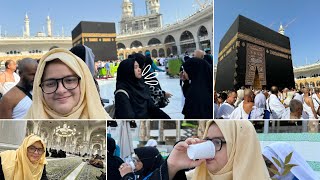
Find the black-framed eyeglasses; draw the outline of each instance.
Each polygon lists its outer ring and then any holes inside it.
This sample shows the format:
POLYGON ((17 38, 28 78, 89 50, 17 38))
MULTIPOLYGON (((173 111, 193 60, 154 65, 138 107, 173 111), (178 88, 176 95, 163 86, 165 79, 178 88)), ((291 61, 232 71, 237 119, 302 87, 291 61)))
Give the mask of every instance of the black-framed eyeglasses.
POLYGON ((58 83, 60 80, 64 88, 68 90, 72 90, 76 88, 79 85, 79 81, 82 79, 80 77, 76 76, 67 76, 62 78, 56 79, 49 79, 44 81, 39 85, 44 93, 49 94, 56 92, 56 91, 58 88, 59 83, 58 83))
POLYGON ((215 147, 216 152, 221 150, 221 149, 224 143, 225 145, 226 143, 227 142, 219 138, 215 138, 209 139, 211 138, 206 138, 203 140, 208 140, 212 141, 215 147))
POLYGON ((37 150, 38 154, 40 154, 40 155, 44 153, 44 148, 37 148, 33 146, 29 146, 27 149, 28 152, 31 153, 35 153, 37 150))

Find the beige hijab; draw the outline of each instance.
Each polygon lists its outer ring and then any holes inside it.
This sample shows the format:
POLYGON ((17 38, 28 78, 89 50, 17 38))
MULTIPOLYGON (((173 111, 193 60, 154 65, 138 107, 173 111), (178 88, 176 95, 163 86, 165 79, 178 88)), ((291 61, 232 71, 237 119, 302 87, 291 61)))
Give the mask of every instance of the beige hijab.
POLYGON ((52 118, 57 119, 65 119, 63 118, 72 119, 111 119, 104 109, 101 105, 100 98, 91 74, 89 69, 85 63, 79 58, 68 50, 60 48, 55 48, 44 55, 40 60, 34 81, 33 86, 33 100, 32 105, 26 117, 24 118, 31 119, 48 119, 52 118), (40 87, 41 79, 43 75, 45 67, 47 62, 54 60, 55 59, 60 59, 64 63, 71 69, 81 78, 80 83, 80 89, 81 93, 80 100, 77 106, 73 108, 71 112, 65 115, 60 114, 52 110, 46 103, 43 97, 42 91, 40 87))
MULTIPOLYGON (((237 120, 219 121, 215 120, 215 122, 220 129, 227 143, 227 147, 228 161, 226 165, 218 172, 216 174, 212 174, 208 171, 205 163, 203 163, 192 171, 187 174, 188 178, 192 176, 192 180, 252 180, 257 179, 261 180, 270 179, 264 160, 263 160, 261 151, 260 144, 257 138, 256 132, 253 126, 250 121, 244 120, 246 121, 237 120)), ((204 139, 207 135, 209 127, 212 123, 212 121, 208 121, 206 125, 206 129, 204 135, 204 139)))
POLYGON ((26 137, 23 142, 21 146, 16 150, 11 150, 0 153, 2 167, 5 179, 12 180, 23 180, 21 179, 39 180, 42 176, 44 165, 47 164, 46 158, 45 155, 45 151, 40 158, 35 164, 31 163, 27 156, 27 148, 39 140, 42 144, 44 149, 46 149, 46 145, 45 144, 40 137, 39 137, 35 135, 31 135, 27 137, 26 137))

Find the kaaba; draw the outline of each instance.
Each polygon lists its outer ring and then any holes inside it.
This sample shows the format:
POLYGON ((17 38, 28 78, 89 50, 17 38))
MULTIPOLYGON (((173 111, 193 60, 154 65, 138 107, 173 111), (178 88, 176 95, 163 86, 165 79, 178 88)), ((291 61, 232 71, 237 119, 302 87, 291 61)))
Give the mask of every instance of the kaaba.
POLYGON ((72 31, 72 43, 74 47, 78 44, 80 44, 85 45, 92 49, 93 52, 95 56, 95 61, 102 60, 102 61, 109 60, 117 60, 116 38, 116 34, 115 23, 105 22, 93 22, 81 21, 72 31))
POLYGON ((238 89, 243 86, 258 89, 266 88, 269 89, 273 86, 276 86, 281 89, 286 87, 291 88, 295 88, 291 51, 289 38, 279 33, 241 15, 239 15, 228 30, 220 42, 215 86, 215 90, 218 91, 238 89))

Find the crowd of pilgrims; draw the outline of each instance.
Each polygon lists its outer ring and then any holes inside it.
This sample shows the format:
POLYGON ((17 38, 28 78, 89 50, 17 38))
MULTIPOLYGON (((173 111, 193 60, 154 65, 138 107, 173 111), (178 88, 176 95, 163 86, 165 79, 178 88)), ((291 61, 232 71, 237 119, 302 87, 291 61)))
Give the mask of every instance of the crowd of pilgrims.
POLYGON ((291 144, 283 142, 274 142, 262 148, 259 141, 254 128, 251 122, 246 120, 232 120, 226 121, 216 120, 207 122, 203 139, 193 137, 176 142, 168 157, 164 158, 157 148, 157 143, 147 143, 146 145, 135 148, 133 154, 121 159, 116 150, 117 145, 114 139, 108 136, 107 139, 107 179, 118 180, 207 180, 214 179, 228 180, 237 179, 241 180, 250 179, 254 179, 265 180, 269 179, 286 180, 314 180, 319 179, 318 175, 314 171, 300 153, 297 152, 291 144), (215 147, 215 154, 214 158, 193 160, 188 158, 187 149, 189 145, 203 142, 205 141, 212 141, 215 147))
POLYGON ((243 87, 236 91, 234 90, 216 93, 214 95, 214 117, 217 119, 318 119, 320 116, 320 88, 310 89, 306 87, 299 90, 284 88, 283 90, 279 90, 277 86, 272 86, 270 90, 257 90, 247 89, 243 87))
MULTIPOLYGON (((159 82, 154 73, 157 70, 165 71, 156 67, 148 51, 145 55, 137 53, 129 55, 128 59, 121 61, 117 69, 116 88, 114 95, 115 102, 107 107, 104 106, 103 100, 100 96, 99 84, 95 78, 95 57, 91 49, 83 45, 77 45, 70 50, 54 47, 39 60, 28 58, 18 61, 18 68, 14 60, 8 60, 5 64, 5 71, 0 73, 0 92, 3 96, 0 100, 0 118, 5 119, 20 119, 24 118, 33 119, 48 119, 52 118, 59 119, 63 118, 78 119, 171 119, 161 108, 167 106, 172 95, 161 88, 161 82, 159 82), (141 73, 146 69, 144 74, 141 73), (19 76, 16 72, 17 68, 19 76)), ((183 94, 184 103, 182 113, 186 119, 213 119, 213 84, 212 61, 212 57, 200 50, 196 50, 192 57, 184 56, 180 74, 181 81, 179 86, 179 80, 176 85, 183 94)))

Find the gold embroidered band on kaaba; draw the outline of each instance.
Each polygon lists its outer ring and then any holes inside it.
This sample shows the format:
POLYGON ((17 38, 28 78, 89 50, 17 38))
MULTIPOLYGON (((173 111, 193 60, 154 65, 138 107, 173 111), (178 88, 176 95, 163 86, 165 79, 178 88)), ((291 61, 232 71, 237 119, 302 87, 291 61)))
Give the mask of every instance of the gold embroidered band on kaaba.
MULTIPOLYGON (((279 46, 253 37, 245 34, 241 33, 238 32, 228 43, 219 53, 218 56, 219 61, 223 60, 231 51, 231 50, 235 48, 235 47, 234 43, 239 39, 256 44, 262 46, 266 48, 272 49, 278 51, 283 53, 274 52, 273 50, 271 54, 289 59, 290 59, 291 55, 291 50, 279 46), (285 54, 281 54, 284 53, 287 53, 285 54)), ((239 43, 237 42, 236 46, 239 47, 239 43)))
POLYGON ((89 38, 85 40, 88 40, 86 41, 94 42, 98 42, 98 38, 102 38, 101 39, 102 42, 106 42, 115 41, 116 35, 116 33, 82 33, 74 39, 73 38, 72 43, 75 43, 81 39, 82 39, 82 42, 84 42, 84 38, 89 38))

